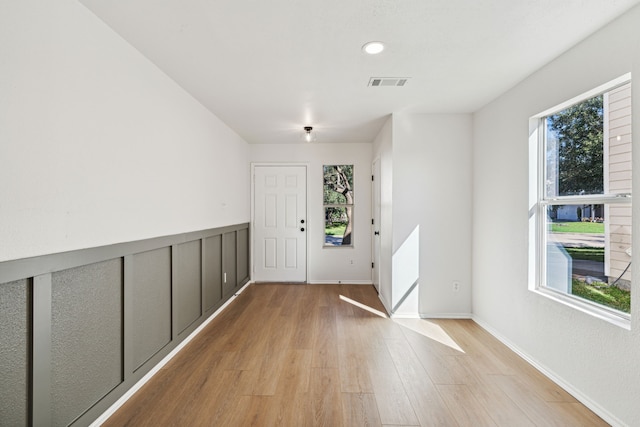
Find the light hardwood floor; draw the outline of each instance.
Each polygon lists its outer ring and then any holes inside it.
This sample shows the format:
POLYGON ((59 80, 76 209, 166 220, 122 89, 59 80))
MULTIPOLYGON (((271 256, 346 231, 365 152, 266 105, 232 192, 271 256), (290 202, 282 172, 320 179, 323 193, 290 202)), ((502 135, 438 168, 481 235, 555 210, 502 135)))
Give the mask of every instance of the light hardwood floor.
POLYGON ((379 315, 384 311, 373 287, 353 285, 311 285, 255 284, 250 286, 154 377, 106 422, 105 426, 397 426, 607 426, 605 422, 470 320, 392 320, 379 315))

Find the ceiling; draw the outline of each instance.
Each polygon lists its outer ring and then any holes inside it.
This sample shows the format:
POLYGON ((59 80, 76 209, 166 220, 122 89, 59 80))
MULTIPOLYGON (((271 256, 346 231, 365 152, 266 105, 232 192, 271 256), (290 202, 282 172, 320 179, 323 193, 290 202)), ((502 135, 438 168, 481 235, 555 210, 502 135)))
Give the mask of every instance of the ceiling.
POLYGON ((372 142, 390 113, 402 111, 421 113, 467 113, 475 111, 584 38, 633 6, 640 0, 267 0, 82 0, 80 1, 249 143, 302 143, 302 126, 311 125, 317 133, 317 142, 372 142), (370 77, 409 77, 404 87, 368 87, 370 77), (387 48, 379 55, 371 56, 362 52, 361 47, 371 40, 383 41, 387 48))

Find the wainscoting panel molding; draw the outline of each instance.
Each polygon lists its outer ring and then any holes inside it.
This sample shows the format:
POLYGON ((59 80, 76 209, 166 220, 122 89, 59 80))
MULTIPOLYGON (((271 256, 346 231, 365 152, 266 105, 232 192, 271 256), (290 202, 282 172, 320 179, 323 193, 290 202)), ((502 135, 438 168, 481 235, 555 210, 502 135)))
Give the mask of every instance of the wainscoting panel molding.
POLYGON ((192 324, 202 315, 202 292, 201 241, 194 241, 173 246, 173 270, 174 296, 176 320, 175 324, 176 328, 174 335, 178 335, 188 328, 192 324))
POLYGON ((222 236, 218 235, 204 239, 204 250, 203 254, 204 264, 204 285, 203 289, 204 295, 203 301, 204 305, 203 311, 208 314, 213 309, 218 306, 223 297, 222 292, 222 279, 223 275, 222 266, 222 236))
POLYGON ((129 326, 131 326, 132 342, 133 370, 137 370, 148 360, 165 346, 171 342, 172 335, 171 326, 171 249, 166 247, 133 255, 131 262, 132 275, 131 284, 132 319, 129 326))
POLYGON ((122 326, 123 311, 122 307, 123 267, 122 259, 118 258, 62 271, 52 274, 51 363, 51 404, 53 425, 69 425, 81 414, 85 412, 122 382, 122 346, 122 326))
POLYGON ((30 283, 26 279, 6 283, 0 286, 0 326, 2 341, 0 345, 0 378, 2 378, 2 385, 0 389, 0 425, 25 425, 27 421, 27 400, 28 390, 29 348, 30 331, 28 318, 29 308, 29 295, 30 283))
POLYGON ((98 417, 220 307, 249 280, 249 227, 247 223, 225 227, 0 263, 0 375, 5 386, 0 389, 0 426, 87 426, 98 417))
POLYGON ((237 275, 237 244, 236 233, 229 232, 223 234, 223 267, 224 271, 223 276, 223 296, 225 299, 231 296, 236 291, 237 275))

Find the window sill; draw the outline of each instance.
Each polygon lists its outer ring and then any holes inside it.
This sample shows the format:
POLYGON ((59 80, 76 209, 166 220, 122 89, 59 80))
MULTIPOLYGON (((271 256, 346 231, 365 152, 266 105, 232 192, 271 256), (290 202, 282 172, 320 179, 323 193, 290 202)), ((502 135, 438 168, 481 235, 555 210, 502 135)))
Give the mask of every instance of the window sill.
POLYGON ((589 302, 546 288, 537 288, 530 291, 559 303, 577 310, 594 317, 600 319, 627 330, 631 330, 631 321, 630 316, 625 313, 619 313, 598 306, 589 302))

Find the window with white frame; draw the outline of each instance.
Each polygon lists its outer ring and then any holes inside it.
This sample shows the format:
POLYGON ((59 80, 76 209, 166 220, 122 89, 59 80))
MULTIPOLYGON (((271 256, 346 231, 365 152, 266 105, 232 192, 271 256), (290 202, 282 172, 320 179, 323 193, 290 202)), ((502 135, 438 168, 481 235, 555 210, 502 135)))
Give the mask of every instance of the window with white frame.
POLYGON ((532 154, 536 159, 532 174, 531 191, 535 193, 532 209, 531 235, 535 241, 533 251, 535 287, 588 310, 592 309, 625 318, 630 314, 632 201, 631 194, 632 160, 631 117, 631 75, 627 75, 532 118, 532 154))
POLYGON ((325 228, 324 247, 342 247, 353 246, 353 214, 354 202, 353 165, 323 165, 323 204, 325 220, 325 228))

